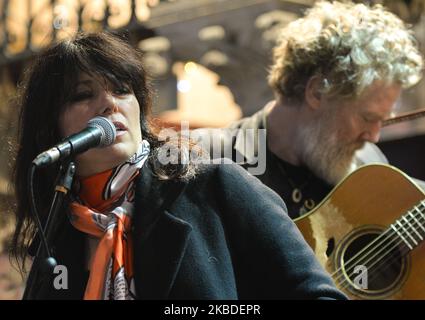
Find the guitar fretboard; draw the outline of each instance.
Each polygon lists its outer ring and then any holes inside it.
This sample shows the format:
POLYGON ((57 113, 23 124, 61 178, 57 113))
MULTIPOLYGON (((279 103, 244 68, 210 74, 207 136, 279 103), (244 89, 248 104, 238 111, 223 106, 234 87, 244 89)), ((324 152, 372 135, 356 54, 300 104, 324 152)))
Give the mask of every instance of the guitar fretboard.
POLYGON ((395 234, 401 241, 410 251, 417 247, 425 238, 425 199, 415 206, 404 215, 394 222, 390 227, 395 233, 395 234))

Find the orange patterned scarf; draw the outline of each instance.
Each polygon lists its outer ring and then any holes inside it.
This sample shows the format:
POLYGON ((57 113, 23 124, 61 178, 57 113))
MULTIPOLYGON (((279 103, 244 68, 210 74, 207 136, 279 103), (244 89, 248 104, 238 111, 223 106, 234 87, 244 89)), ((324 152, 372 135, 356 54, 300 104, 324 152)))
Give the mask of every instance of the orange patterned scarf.
POLYGON ((133 253, 131 231, 131 217, 134 205, 134 181, 143 165, 148 157, 150 149, 147 141, 143 140, 137 153, 124 163, 113 169, 80 180, 80 188, 77 200, 71 203, 70 207, 71 211, 70 219, 73 226, 81 231, 99 239, 99 241, 90 266, 90 274, 85 292, 84 299, 130 300, 135 298, 135 291, 133 273, 133 253))

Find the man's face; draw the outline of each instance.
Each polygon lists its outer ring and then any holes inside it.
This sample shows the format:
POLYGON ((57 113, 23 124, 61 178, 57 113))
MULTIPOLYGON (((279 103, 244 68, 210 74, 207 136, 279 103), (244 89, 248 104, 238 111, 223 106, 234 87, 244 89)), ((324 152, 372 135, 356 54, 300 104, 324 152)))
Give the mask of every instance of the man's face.
POLYGON ((361 96, 354 100, 343 100, 336 98, 329 99, 325 96, 321 98, 320 107, 318 111, 318 118, 304 128, 302 136, 305 147, 302 158, 304 162, 312 171, 330 184, 336 184, 353 169, 352 165, 355 152, 363 147, 366 142, 376 143, 379 138, 382 121, 389 117, 394 105, 400 94, 401 90, 400 85, 386 85, 379 82, 375 82, 363 92, 361 96))

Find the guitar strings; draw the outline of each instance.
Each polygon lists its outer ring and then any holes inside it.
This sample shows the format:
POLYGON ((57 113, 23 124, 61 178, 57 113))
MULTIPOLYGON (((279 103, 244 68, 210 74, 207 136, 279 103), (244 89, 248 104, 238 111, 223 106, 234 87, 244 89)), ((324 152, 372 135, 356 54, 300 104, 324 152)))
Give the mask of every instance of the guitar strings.
MULTIPOLYGON (((358 257, 367 250, 367 249, 387 235, 387 233, 389 233, 393 232, 393 234, 397 234, 390 228, 388 228, 388 229, 373 241, 370 243, 365 247, 349 260, 347 261, 345 265, 347 266, 351 263, 358 257)), ((419 210, 415 213, 419 213, 419 218, 425 217, 422 211, 419 210)), ((423 200, 419 205, 414 207, 414 209, 417 209, 418 206, 424 206, 425 204, 425 200, 423 200)), ((339 268, 339 269, 335 271, 332 275, 333 276, 339 271, 343 268, 339 268)), ((358 265, 358 261, 354 264, 358 265)), ((372 249, 369 253, 374 250, 372 249)))
MULTIPOLYGON (((390 237, 392 236, 394 238, 388 238, 389 242, 371 257, 366 261, 360 263, 367 268, 368 272, 368 278, 375 274, 375 275, 382 271, 381 270, 373 269, 373 267, 384 259, 385 259, 389 256, 391 260, 394 256, 394 252, 393 250, 397 248, 402 241, 400 241, 387 250, 386 251, 387 247, 394 243, 394 241, 397 241, 396 233, 393 233, 390 237), (384 250, 384 254, 379 257, 370 265, 367 264, 382 252, 384 250)), ((347 276, 349 278, 345 278, 343 282, 341 282, 342 288, 346 288, 351 285, 350 280, 355 274, 353 269, 353 272, 347 276)), ((347 268, 347 273, 349 273, 350 268, 347 268)), ((368 252, 371 253, 372 251, 368 252)))
MULTIPOLYGON (((384 255, 383 255, 377 259, 369 266, 366 265, 373 259, 383 250, 384 250, 395 241, 393 240, 401 239, 396 237, 395 237, 383 248, 380 251, 370 258, 364 263, 367 267, 369 269, 373 271, 370 274, 374 273, 372 268, 378 263, 382 261, 382 259, 385 259, 389 254, 391 260, 394 255, 394 250, 397 249, 404 240, 401 240, 398 242, 387 251, 386 251, 384 255)), ((412 230, 416 230, 414 224, 411 224, 408 220, 408 224, 413 226, 409 228, 412 230)), ((413 219, 419 226, 422 226, 421 222, 417 219, 413 219)), ((406 227, 406 234, 409 234, 409 229, 408 231, 406 227)), ((392 236, 397 236, 396 232, 391 235, 392 236)), ((381 270, 375 270, 375 274, 376 273, 381 270)), ((348 277, 352 277, 354 275, 353 273, 348 277)), ((422 218, 422 215, 418 218, 422 218)), ((425 223, 425 217, 424 219, 423 223, 424 221, 425 223)))
MULTIPOLYGON (((355 257, 359 255, 360 254, 358 254, 347 262, 346 265, 350 264, 352 261, 355 265, 359 265, 359 260, 361 260, 368 256, 370 253, 374 251, 376 247, 379 247, 382 243, 381 241, 381 244, 380 244, 370 251, 364 256, 355 262, 353 261, 355 257)), ((386 246, 380 250, 371 258, 364 263, 365 264, 366 264, 372 259, 389 245, 395 240, 397 240, 397 238, 396 238, 389 242, 388 242, 386 246)), ((395 248, 404 241, 400 240, 391 250, 395 248)), ((389 236, 388 235, 387 239, 390 239, 391 236, 398 235, 396 234, 398 233, 394 232, 389 236)), ((342 267, 332 274, 334 275, 342 270, 342 267)), ((420 215, 420 219, 423 217, 422 212, 418 210, 418 211, 420 215)), ((348 266, 350 267, 346 267, 347 272, 348 274, 349 269, 353 267, 354 266, 348 266)), ((381 235, 388 233, 388 231, 392 231, 392 229, 388 229, 388 230, 381 235)), ((417 221, 417 225, 418 224, 423 228, 419 221, 417 221)), ((365 252, 364 248, 363 250, 358 253, 360 253, 365 252)), ((334 280, 338 281, 340 277, 338 277, 334 280)), ((424 200, 420 205, 423 206, 424 204, 424 200)), ((345 279, 346 282, 350 281, 348 280, 350 279, 345 279)), ((340 276, 344 276, 343 272, 340 276)), ((412 219, 416 222, 417 219, 412 219)), ((382 238, 382 236, 381 236, 376 239, 381 238, 382 238)), ((349 277, 354 275, 352 273, 349 277)), ((381 257, 378 261, 382 259, 382 257, 381 257)), ((344 284, 344 281, 340 283, 344 284)), ((366 247, 368 247, 371 245, 369 244, 370 245, 366 247)), ((411 213, 410 210, 409 213, 411 213)), ((375 241, 374 241, 372 242, 377 242, 375 241)), ((385 256, 386 255, 382 256, 385 257, 385 256)))
MULTIPOLYGON (((387 229, 386 231, 381 234, 355 255, 346 262, 345 265, 347 270, 352 267, 347 266, 350 264, 353 264, 352 268, 359 264, 357 260, 355 261, 359 256, 364 253, 367 249, 386 236, 386 234, 392 231, 392 229, 387 229)), ((342 271, 342 265, 341 267, 337 269, 333 274, 332 272, 332 277, 335 277, 337 273, 342 272, 341 276, 344 276, 344 273, 342 271)), ((369 253, 375 249, 372 249, 372 250, 367 253, 369 253)), ((338 280, 338 276, 337 278, 334 280, 338 280)))
MULTIPOLYGON (((345 265, 347 265, 354 261, 357 258, 368 249, 382 238, 386 237, 387 233, 394 232, 393 229, 389 228, 386 230, 375 239, 371 242, 365 247, 355 255, 349 260, 347 261, 345 265)), ((413 208, 414 209, 419 206, 424 206, 425 200, 422 200, 418 205, 413 208)), ((333 276, 343 268, 340 268, 336 270, 332 275, 333 276)), ((423 211, 422 213, 419 209, 419 212, 421 218, 423 211)), ((358 263, 354 264, 357 265, 358 265, 358 263)), ((407 211, 410 212, 411 214, 411 211, 407 211)))
MULTIPOLYGON (((398 238, 394 238, 389 242, 382 248, 370 258, 365 262, 361 264, 364 265, 369 269, 366 270, 371 270, 370 274, 367 275, 377 274, 376 273, 381 270, 376 270, 374 273, 372 267, 383 260, 384 259, 389 255, 390 255, 390 259, 394 256, 393 251, 395 248, 399 247, 399 245, 405 241, 401 240, 397 243, 388 251, 387 251, 373 263, 369 266, 366 265, 371 261, 371 260, 375 258, 377 254, 378 254, 384 250, 396 240, 398 238)), ((350 282, 350 278, 355 275, 352 273, 348 277, 343 280, 345 281, 341 281, 340 284, 342 288, 346 288, 351 285, 350 282)), ((366 256, 373 251, 372 249, 368 254, 361 258, 367 257, 366 256)), ((349 267, 345 269, 347 269, 348 274, 351 267, 349 267)), ((395 232, 390 236, 396 236, 396 232, 395 232)), ((337 277, 336 281, 340 280, 337 277)), ((344 274, 341 275, 344 276, 344 274)))
MULTIPOLYGON (((360 264, 359 261, 363 260, 375 250, 379 248, 384 242, 389 240, 392 236, 397 236, 397 232, 390 228, 388 229, 354 256, 346 262, 345 266, 344 266, 348 274, 350 269, 360 264), (382 241, 376 246, 358 259, 357 258, 373 245, 382 239, 382 241)), ((415 230, 413 225, 419 225, 423 230, 423 226, 421 220, 425 220, 425 216, 424 216, 422 211, 417 208, 425 205, 425 199, 419 205, 414 207, 414 209, 417 209, 415 213, 409 212, 414 218, 410 221, 408 220, 410 216, 406 219, 409 226, 402 226, 405 231, 401 230, 402 235, 404 233, 408 234, 409 229, 415 230), (419 216, 415 217, 414 215, 419 213, 419 216)), ((345 277, 345 275, 342 271, 342 267, 339 267, 332 275, 338 283, 341 277, 345 277), (336 276, 339 272, 340 276, 336 276)), ((378 254, 383 250, 393 243, 397 238, 390 241, 382 248, 363 264, 367 264, 371 260, 378 254)), ((390 254, 394 248, 395 248, 405 241, 402 238, 397 244, 390 249, 390 254)), ((382 257, 371 266, 369 268, 373 267, 373 266, 388 255, 385 253, 382 257)), ((344 283, 348 283, 350 285, 349 278, 340 282, 340 285, 344 285, 344 283)), ((349 276, 349 277, 353 276, 353 273, 349 276)))
MULTIPOLYGON (((382 250, 379 250, 378 254, 396 240, 398 239, 396 238, 391 241, 383 248, 380 249, 382 250)), ((369 266, 369 268, 373 267, 373 266, 387 256, 387 254, 384 254, 380 259, 371 266, 369 266)), ((404 241, 402 240, 390 249, 392 250, 395 248, 396 248, 404 241)), ((348 285, 350 285, 349 283, 350 279, 349 278, 342 282, 341 283, 343 286, 345 281, 348 285)), ((412 219, 415 220, 414 224, 419 224, 423 229, 423 227, 417 219, 412 219)), ((372 250, 367 253, 369 254, 367 254, 360 259, 360 260, 369 255, 375 249, 372 249, 372 250)), ((372 259, 376 256, 376 254, 365 263, 363 264, 366 264, 372 259)), ((421 216, 420 218, 421 220, 423 216, 421 211, 418 210, 421 216)), ((396 231, 395 233, 394 231, 391 236, 393 236, 397 235, 396 231)), ((334 274, 340 271, 343 268, 339 268, 334 274)), ((349 270, 352 266, 347 268, 347 274, 349 270)), ((334 280, 338 281, 339 280, 338 277, 334 280)), ((390 231, 393 229, 389 229, 386 231, 390 231)), ((349 277, 353 276, 353 274, 352 273, 349 277)), ((409 228, 412 229, 413 226, 409 228)), ((423 203, 420 204, 423 206, 423 203)), ((393 251, 390 251, 390 252, 391 253, 393 251)), ((390 237, 387 238, 390 239, 390 237)), ((379 247, 379 246, 380 245, 376 246, 379 247)), ((344 274, 341 275, 344 276, 344 274)), ((354 259, 349 259, 352 260, 354 259)), ((357 264, 358 266, 358 261, 357 264)))
MULTIPOLYGON (((384 247, 377 253, 361 265, 365 265, 368 271, 368 279, 371 280, 376 278, 382 270, 377 268, 373 269, 376 264, 387 261, 389 257, 390 262, 394 263, 397 258, 394 250, 404 241, 402 240, 400 241, 393 246, 381 256, 377 259, 370 265, 367 264, 378 254, 392 243, 399 238, 395 237, 384 247)), ((342 289, 347 289, 351 284, 349 279, 355 275, 353 271, 341 284, 342 289)), ((383 269, 388 268, 391 264, 387 264, 383 269)), ((396 236, 396 233, 393 233, 392 236, 396 236)))
POLYGON ((385 257, 382 261, 382 259, 378 262, 381 262, 381 265, 379 267, 379 271, 377 268, 373 269, 372 268, 372 272, 368 273, 368 281, 369 283, 373 283, 378 276, 382 274, 382 272, 393 266, 393 264, 400 260, 401 256, 402 257, 410 251, 408 250, 402 250, 406 252, 400 252, 400 255, 395 254, 395 251, 393 251, 387 255, 385 257))

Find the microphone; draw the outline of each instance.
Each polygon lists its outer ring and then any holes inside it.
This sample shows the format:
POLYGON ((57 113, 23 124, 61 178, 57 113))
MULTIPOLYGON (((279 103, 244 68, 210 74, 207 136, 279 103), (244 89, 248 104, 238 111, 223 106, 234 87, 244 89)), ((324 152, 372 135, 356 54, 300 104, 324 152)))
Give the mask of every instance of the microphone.
POLYGON ((110 145, 115 141, 116 135, 116 129, 113 123, 104 117, 98 116, 89 121, 86 128, 81 131, 66 138, 60 143, 50 149, 39 154, 32 162, 36 167, 44 167, 66 158, 70 156, 84 152, 91 148, 98 147, 106 147, 110 145))

